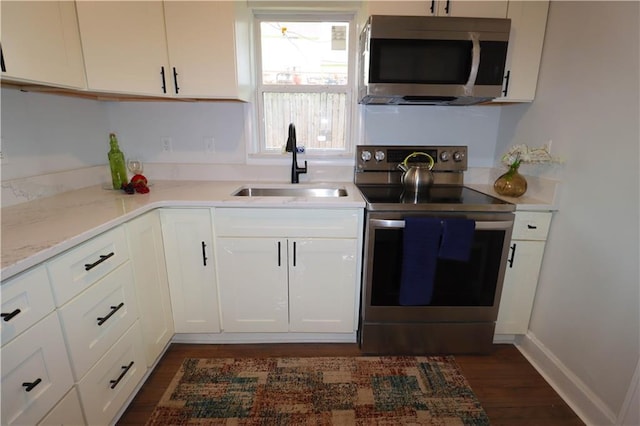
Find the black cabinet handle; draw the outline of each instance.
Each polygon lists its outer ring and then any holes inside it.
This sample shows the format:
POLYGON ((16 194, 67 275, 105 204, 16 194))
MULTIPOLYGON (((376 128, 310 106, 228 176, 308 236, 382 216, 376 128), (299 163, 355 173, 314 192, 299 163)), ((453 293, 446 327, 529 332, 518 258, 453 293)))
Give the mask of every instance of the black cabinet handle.
POLYGON ((21 310, 20 309, 16 309, 10 313, 1 313, 0 315, 5 322, 7 322, 9 321, 20 313, 21 313, 21 310))
POLYGON ((177 78, 178 72, 177 74, 176 69, 177 68, 173 67, 173 73, 175 89, 175 93, 178 94, 179 90, 178 81, 177 83, 177 78))
POLYGON ((28 392, 29 392, 35 388, 36 386, 42 382, 42 379, 40 377, 33 382, 26 382, 22 383, 22 386, 25 387, 25 391, 28 392))
POLYGON ((162 90, 166 95, 166 88, 165 71, 164 66, 161 67, 162 85, 162 90))
POLYGON ((122 372, 116 380, 110 380, 111 385, 110 388, 113 389, 117 386, 122 379, 127 373, 132 366, 134 365, 134 361, 132 361, 126 366, 122 366, 123 371, 122 372))
POLYGON ((282 242, 278 241, 278 265, 280 268, 281 264, 281 243, 282 242))
POLYGON ((528 224, 527 227, 529 229, 537 229, 537 226, 528 224))
POLYGON ((293 245, 293 266, 295 267, 297 262, 297 258, 296 260, 297 254, 296 243, 294 240, 293 245))
POLYGON ((509 69, 504 77, 505 83, 504 90, 502 91, 503 95, 503 96, 507 96, 509 84, 510 78, 510 71, 509 69))
POLYGON ((0 45, 0 70, 3 72, 7 72, 6 67, 3 52, 1 44, 0 45))
POLYGON ((432 0, 431 3, 430 9, 431 13, 431 14, 435 14, 435 0, 432 0))
POLYGON ((203 240, 201 243, 202 249, 203 266, 207 266, 206 248, 206 244, 203 240))
POLYGON ((450 0, 447 0, 445 7, 445 13, 448 15, 450 12, 450 0))
POLYGON ((86 264, 84 265, 85 269, 85 271, 88 271, 111 257, 116 253, 113 252, 108 253, 110 254, 104 255, 100 255, 100 259, 95 262, 91 264, 86 264))
POLYGON ((511 255, 508 261, 510 269, 511 268, 513 267, 514 258, 516 249, 516 243, 515 243, 510 247, 511 249, 511 255))
POLYGON ((122 301, 119 305, 115 306, 111 306, 111 311, 104 317, 99 317, 97 318, 98 324, 99 327, 103 324, 120 309, 125 305, 122 301))

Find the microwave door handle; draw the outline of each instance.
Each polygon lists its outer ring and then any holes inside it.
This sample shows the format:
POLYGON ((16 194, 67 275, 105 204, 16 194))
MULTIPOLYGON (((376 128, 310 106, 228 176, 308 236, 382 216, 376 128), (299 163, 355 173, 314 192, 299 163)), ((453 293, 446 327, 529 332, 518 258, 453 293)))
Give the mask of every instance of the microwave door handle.
POLYGON ((473 32, 469 33, 472 44, 472 62, 468 80, 464 87, 464 96, 473 96, 473 91, 475 84, 480 63, 480 50, 479 37, 478 33, 473 32))

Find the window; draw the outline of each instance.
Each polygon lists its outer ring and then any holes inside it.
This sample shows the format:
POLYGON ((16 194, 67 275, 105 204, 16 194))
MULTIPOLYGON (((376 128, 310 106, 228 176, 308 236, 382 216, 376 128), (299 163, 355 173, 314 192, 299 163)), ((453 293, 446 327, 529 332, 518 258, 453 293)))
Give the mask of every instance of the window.
POLYGON ((289 123, 293 123, 296 127, 298 146, 304 146, 307 155, 322 155, 341 156, 349 154, 352 148, 349 143, 353 110, 353 93, 352 17, 320 15, 279 15, 257 16, 256 32, 258 51, 257 90, 258 116, 261 154, 280 154, 287 140, 289 123))

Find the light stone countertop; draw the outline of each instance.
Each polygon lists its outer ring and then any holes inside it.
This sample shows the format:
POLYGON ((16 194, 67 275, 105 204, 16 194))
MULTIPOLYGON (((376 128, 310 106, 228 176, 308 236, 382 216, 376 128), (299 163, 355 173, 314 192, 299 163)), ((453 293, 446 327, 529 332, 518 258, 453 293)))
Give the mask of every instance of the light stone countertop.
MULTIPOLYGON (((348 196, 332 198, 273 197, 237 197, 230 195, 241 187, 250 186, 291 187, 291 184, 279 182, 215 181, 154 181, 148 194, 130 194, 105 188, 101 185, 87 187, 7 207, 1 208, 1 279, 6 279, 69 249, 97 235, 153 209, 163 207, 230 207, 295 208, 364 208, 366 204, 359 191, 352 182, 297 183, 296 187, 338 187, 347 189, 348 196)), ((517 211, 555 211, 553 196, 554 192, 532 191, 519 198, 502 197, 494 192, 491 184, 467 183, 468 187, 515 204, 517 211)))
POLYGON ((338 187, 347 189, 347 196, 334 198, 270 197, 237 197, 230 195, 242 186, 278 186, 288 187, 293 185, 284 183, 221 181, 154 181, 148 194, 131 194, 96 186, 65 192, 57 195, 2 208, 1 213, 1 276, 3 280, 34 266, 97 235, 153 209, 163 207, 247 207, 300 208, 365 208, 365 202, 353 182, 342 182, 299 184, 295 187, 338 187))

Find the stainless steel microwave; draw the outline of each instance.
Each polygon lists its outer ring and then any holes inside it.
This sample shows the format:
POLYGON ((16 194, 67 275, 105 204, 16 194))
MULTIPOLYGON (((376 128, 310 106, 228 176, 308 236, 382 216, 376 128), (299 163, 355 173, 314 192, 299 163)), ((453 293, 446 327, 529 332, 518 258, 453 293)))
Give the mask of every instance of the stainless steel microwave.
POLYGON ((509 19, 405 16, 392 16, 372 15, 366 23, 359 40, 360 65, 358 88, 358 100, 362 104, 405 105, 471 105, 488 101, 501 95, 511 22, 509 19))

